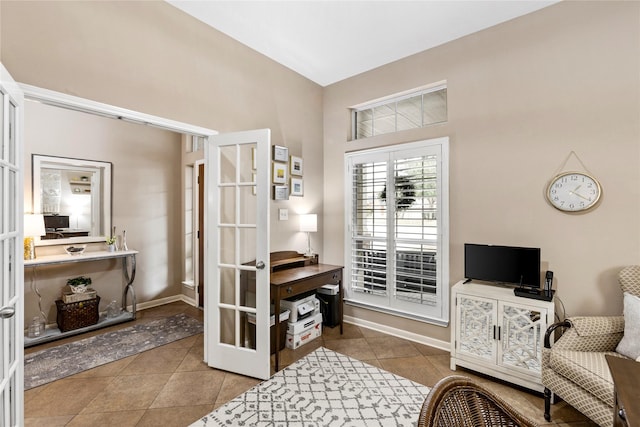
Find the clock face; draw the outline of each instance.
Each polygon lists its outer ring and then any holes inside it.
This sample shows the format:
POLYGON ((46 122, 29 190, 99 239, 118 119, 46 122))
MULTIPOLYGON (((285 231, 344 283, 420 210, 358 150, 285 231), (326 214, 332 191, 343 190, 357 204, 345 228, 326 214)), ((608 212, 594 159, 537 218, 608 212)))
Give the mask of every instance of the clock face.
POLYGON ((558 175, 551 180, 547 189, 547 198, 554 207, 562 211, 569 212, 578 212, 590 209, 597 203, 601 195, 601 187, 598 181, 593 177, 587 174, 580 172, 566 172, 558 175))

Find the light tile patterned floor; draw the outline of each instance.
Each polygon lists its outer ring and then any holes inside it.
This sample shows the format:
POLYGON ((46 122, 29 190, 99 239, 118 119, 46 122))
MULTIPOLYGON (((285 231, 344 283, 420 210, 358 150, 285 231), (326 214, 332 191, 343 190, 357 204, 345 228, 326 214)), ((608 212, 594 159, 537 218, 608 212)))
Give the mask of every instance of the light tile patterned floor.
MULTIPOLYGON (((26 426, 148 426, 179 427, 186 426, 257 384, 257 380, 208 368, 203 362, 203 336, 200 334, 30 390, 25 393, 25 408, 26 426)), ((441 378, 453 373, 449 367, 449 352, 422 345, 356 326, 345 324, 343 336, 339 335, 339 328, 325 328, 323 336, 294 351, 286 349, 281 353, 281 363, 284 367, 321 346, 369 363, 427 386, 432 386, 441 378)), ((552 423, 546 423, 543 417, 543 399, 541 395, 516 388, 470 371, 459 370, 455 373, 473 377, 506 398, 525 414, 542 425, 582 427, 596 426, 564 402, 560 402, 552 407, 552 423)), ((141 311, 136 322, 145 322, 183 312, 202 320, 202 312, 184 303, 174 303, 152 309, 141 311)), ((63 342, 59 341, 24 350, 28 352, 63 342)), ((125 328, 133 323, 126 323, 110 329, 125 328)), ((98 334, 107 330, 92 332, 98 334)))

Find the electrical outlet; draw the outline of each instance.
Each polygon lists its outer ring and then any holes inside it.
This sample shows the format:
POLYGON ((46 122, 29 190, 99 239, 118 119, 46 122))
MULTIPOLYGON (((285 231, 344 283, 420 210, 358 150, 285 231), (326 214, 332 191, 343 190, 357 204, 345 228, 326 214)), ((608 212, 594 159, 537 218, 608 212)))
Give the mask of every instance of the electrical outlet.
POLYGON ((288 209, 279 209, 279 220, 283 221, 284 220, 288 220, 288 209))

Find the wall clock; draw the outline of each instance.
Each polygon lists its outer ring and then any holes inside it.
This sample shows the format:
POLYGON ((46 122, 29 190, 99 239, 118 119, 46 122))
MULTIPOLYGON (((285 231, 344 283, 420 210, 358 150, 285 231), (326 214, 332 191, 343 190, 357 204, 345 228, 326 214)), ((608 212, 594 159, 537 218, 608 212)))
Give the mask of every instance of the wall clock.
POLYGON ((547 189, 546 196, 550 204, 557 209, 566 212, 579 212, 586 211, 594 207, 598 202, 602 193, 602 189, 600 184, 597 179, 589 174, 582 172, 564 172, 555 176, 550 182, 547 189))

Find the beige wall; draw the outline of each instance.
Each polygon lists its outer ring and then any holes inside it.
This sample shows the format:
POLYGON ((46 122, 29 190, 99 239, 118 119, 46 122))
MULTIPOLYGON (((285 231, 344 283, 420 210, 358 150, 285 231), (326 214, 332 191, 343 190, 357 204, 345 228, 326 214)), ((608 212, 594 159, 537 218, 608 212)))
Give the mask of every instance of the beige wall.
MULTIPOLYGON (((31 211, 31 154, 41 154, 112 162, 112 221, 118 236, 126 229, 128 248, 139 250, 135 285, 138 301, 147 301, 176 295, 181 292, 181 247, 175 242, 180 242, 181 212, 174 207, 180 206, 182 195, 180 183, 181 167, 175 160, 180 157, 181 146, 179 134, 158 129, 26 101, 25 106, 24 164, 25 176, 25 211, 31 211)), ((37 272, 38 284, 43 296, 43 308, 52 307, 67 279, 81 274, 89 276, 102 299, 100 306, 104 310, 112 299, 120 300, 123 282, 119 261, 101 261, 61 267, 39 267, 37 272)), ((25 303, 25 315, 28 320, 37 314, 37 296, 27 288, 25 303)), ((60 246, 37 248, 37 255, 62 252, 60 246)), ((87 250, 105 250, 104 243, 90 244, 87 250)), ((48 313, 49 322, 55 322, 55 311, 48 313)), ((29 286, 31 277, 28 273, 25 280, 29 286)))
MULTIPOLYGON (((451 140, 451 282, 463 278, 462 246, 467 241, 542 247, 544 267, 556 271, 558 293, 569 314, 620 313, 621 296, 614 277, 621 265, 637 263, 640 253, 640 159, 639 98, 640 4, 636 2, 564 2, 333 85, 323 89, 161 2, 0 2, 0 59, 17 81, 222 131, 270 127, 274 143, 290 147, 290 153, 305 158, 305 198, 271 204, 272 250, 305 248, 304 234, 296 232, 297 221, 277 222, 277 208, 288 207, 291 218, 296 211, 312 211, 320 214, 314 245, 326 262, 343 264, 343 156, 345 151, 443 136, 451 140), (449 120, 447 124, 349 143, 349 106, 439 80, 448 80, 449 120), (585 215, 565 215, 547 205, 543 196, 545 185, 573 149, 604 186, 602 205, 585 215)), ((448 329, 348 308, 346 313, 448 342, 448 329)), ((156 249, 151 244, 143 249, 153 254, 156 249)), ((567 167, 581 167, 572 159, 567 167)))
MULTIPOLYGON (((343 196, 343 155, 348 151, 442 136, 450 137, 450 251, 452 284, 463 278, 463 243, 471 242, 542 247, 543 268, 555 271, 557 289, 568 314, 621 314, 621 295, 615 276, 622 265, 640 262, 640 2, 564 2, 324 88, 325 180, 325 250, 327 262, 343 262, 344 201, 343 196), (349 143, 349 106, 441 80, 448 80, 448 123, 349 143), (605 189, 602 203, 595 210, 583 215, 566 215, 547 205, 544 196, 546 185, 573 149, 605 189)), ((349 307, 344 313, 376 322, 386 322, 398 328, 448 341, 448 329, 395 318, 349 307)), ((571 158, 566 168, 580 169, 580 164, 571 158)))
MULTIPOLYGON (((305 235, 297 231, 298 224, 295 213, 312 211, 322 215, 322 90, 319 86, 214 30, 162 1, 140 2, 36 2, 2 1, 0 5, 0 59, 16 81, 109 104, 224 132, 261 128, 271 128, 272 143, 288 147, 291 154, 305 158, 305 196, 270 204, 272 250, 306 249, 305 235), (290 221, 277 221, 277 208, 288 208, 290 221)), ((147 216, 148 188, 156 191, 170 179, 175 179, 168 188, 173 192, 184 184, 181 171, 175 171, 182 163, 180 153, 159 149, 151 144, 121 145, 123 151, 114 170, 115 192, 123 191, 123 179, 127 186, 126 193, 116 195, 114 210, 122 212, 122 219, 114 217, 114 224, 121 228, 127 223, 130 245, 141 251, 140 271, 148 270, 148 280, 136 277, 136 286, 142 302, 174 292, 182 278, 172 272, 181 270, 184 244, 180 232, 182 222, 147 216), (166 162, 164 173, 148 176, 135 165, 140 158, 153 162, 166 162), (136 227, 143 220, 152 220, 159 230, 136 234, 136 227), (139 203, 129 197, 132 193, 144 196, 139 203), (155 261, 166 264, 161 269, 155 261)), ((175 215, 183 210, 181 198, 164 198, 160 213, 175 215)), ((82 157, 99 159, 108 153, 107 148, 95 146, 82 157)), ((322 253, 322 245, 318 234, 313 245, 322 253)), ((48 155, 66 155, 51 146, 48 155)))

